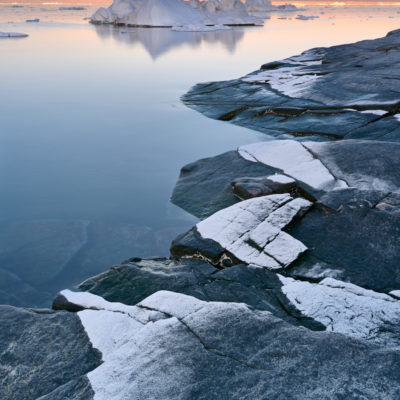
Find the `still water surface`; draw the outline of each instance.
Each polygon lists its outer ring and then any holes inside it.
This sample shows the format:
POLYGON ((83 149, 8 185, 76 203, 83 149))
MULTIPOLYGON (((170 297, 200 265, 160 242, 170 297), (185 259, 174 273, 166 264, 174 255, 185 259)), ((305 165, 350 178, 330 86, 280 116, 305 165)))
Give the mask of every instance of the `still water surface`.
POLYGON ((382 36, 400 26, 400 6, 353 6, 313 5, 300 14, 319 15, 318 19, 306 21, 293 19, 298 13, 272 14, 263 27, 235 28, 229 31, 202 33, 173 32, 167 29, 141 29, 92 26, 85 20, 98 5, 88 5, 84 11, 59 11, 60 4, 32 3, 18 9, 0 1, 0 31, 15 31, 29 33, 28 39, 0 39, 0 302, 26 306, 49 306, 54 293, 60 289, 73 285, 128 257, 167 256, 171 239, 197 222, 194 218, 171 204, 169 199, 181 167, 187 163, 233 149, 239 145, 267 139, 262 134, 222 122, 211 120, 185 107, 179 97, 197 82, 236 78, 258 68, 263 63, 293 55, 312 47, 333 45, 382 36), (40 18, 40 23, 25 23, 29 18, 40 18))

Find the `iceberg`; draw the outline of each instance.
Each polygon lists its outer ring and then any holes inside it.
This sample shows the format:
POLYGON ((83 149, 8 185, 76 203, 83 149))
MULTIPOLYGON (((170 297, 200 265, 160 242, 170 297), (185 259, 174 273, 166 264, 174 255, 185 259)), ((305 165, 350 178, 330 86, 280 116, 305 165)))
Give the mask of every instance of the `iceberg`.
POLYGON ((246 0, 246 7, 249 12, 259 12, 270 11, 276 7, 272 6, 271 0, 246 0))
POLYGON ((245 4, 238 0, 210 0, 204 1, 192 0, 188 1, 180 0, 114 0, 113 4, 108 8, 101 8, 96 11, 91 18, 91 22, 97 24, 112 24, 143 27, 168 27, 176 29, 179 27, 196 27, 196 30, 200 30, 200 27, 208 26, 227 25, 255 25, 262 24, 263 20, 248 14, 245 4))

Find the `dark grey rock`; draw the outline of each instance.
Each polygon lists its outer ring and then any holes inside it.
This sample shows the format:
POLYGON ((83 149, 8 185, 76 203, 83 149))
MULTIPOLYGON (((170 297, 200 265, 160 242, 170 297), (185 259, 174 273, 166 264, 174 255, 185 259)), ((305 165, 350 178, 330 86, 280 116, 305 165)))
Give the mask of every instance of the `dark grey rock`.
MULTIPOLYGON (((102 297, 109 301, 132 305, 136 304, 157 291, 166 290, 186 294, 206 301, 243 302, 256 309, 269 311, 295 325, 302 324, 312 329, 325 329, 321 324, 303 316, 290 303, 282 293, 280 289, 282 285, 276 274, 261 268, 238 265, 225 269, 219 270, 204 261, 191 259, 184 259, 176 261, 170 260, 134 259, 113 267, 109 270, 82 283, 79 289, 102 297)), ((61 303, 58 295, 55 300, 58 308, 70 309, 70 305, 61 303)))
POLYGON ((75 398, 90 399, 93 394, 84 375, 101 364, 101 355, 99 351, 93 348, 83 327, 78 316, 72 313, 22 309, 9 306, 0 306, 0 398, 7 400, 25 400, 36 399, 42 396, 47 400, 54 400, 75 398), (63 397, 59 393, 69 394, 63 397))
POLYGON ((260 177, 256 178, 252 177, 244 177, 236 179, 232 182, 232 188, 233 192, 239 199, 243 200, 255 197, 263 196, 278 193, 286 193, 295 194, 298 190, 297 186, 295 182, 287 183, 281 183, 275 182, 267 177, 260 177))
POLYGON ((309 50, 300 55, 281 61, 265 64, 257 71, 246 77, 229 81, 198 84, 182 97, 185 104, 203 113, 209 117, 226 121, 260 131, 274 137, 319 140, 359 139, 380 140, 398 142, 400 138, 400 121, 392 116, 400 112, 400 84, 397 78, 400 59, 400 29, 380 39, 362 41, 357 43, 309 50), (384 113, 377 114, 371 111, 380 110, 384 113), (301 76, 301 82, 293 81, 301 76), (288 89, 293 82, 292 90, 288 89), (246 80, 249 76, 252 81, 246 80))
MULTIPOLYGON (((244 159, 239 155, 237 151, 230 151, 217 156, 199 160, 182 168, 181 173, 172 195, 171 200, 174 204, 201 219, 207 218, 215 212, 239 202, 232 189, 232 182, 241 177, 249 176, 247 177, 259 178, 282 172, 274 168, 258 163, 251 162, 244 159)), ((298 191, 307 197, 318 196, 317 192, 304 183, 297 182, 298 191)))
POLYGON ((233 307, 218 313, 205 309, 186 318, 184 322, 200 341, 204 349, 191 359, 194 370, 194 379, 196 383, 186 398, 207 399, 214 396, 229 399, 372 399, 396 398, 400 397, 400 388, 399 383, 400 373, 398 365, 400 352, 395 348, 383 350, 367 344, 338 334, 323 332, 313 332, 301 327, 294 327, 272 316, 268 317, 261 313, 253 312, 236 313, 233 307), (208 374, 210 370, 218 373, 208 374), (204 357, 204 352, 208 352, 208 356, 204 357))
POLYGON ((38 400, 92 400, 94 397, 94 392, 90 384, 89 380, 86 376, 82 376, 82 377, 72 380, 65 384, 56 388, 55 390, 46 395, 40 397, 38 400))
MULTIPOLYGON (((156 312, 164 315, 154 321, 149 321, 134 326, 129 335, 121 335, 125 351, 104 362, 102 374, 98 375, 95 390, 100 396, 111 390, 111 399, 127 398, 154 399, 299 399, 375 399, 400 398, 400 352, 398 347, 380 347, 369 342, 348 337, 337 333, 312 331, 304 327, 296 327, 274 316, 269 312, 252 309, 244 304, 220 302, 202 302, 186 296, 168 292, 158 292, 137 306, 144 312, 156 312)), ((107 334, 110 340, 115 339, 118 346, 121 336, 101 323, 102 311, 93 311, 92 323, 98 323, 99 335, 107 334)))
POLYGON ((292 276, 299 278, 323 278, 325 269, 330 277, 330 271, 334 271, 334 277, 356 284, 363 287, 386 293, 400 287, 400 209, 398 205, 400 201, 400 195, 373 191, 360 191, 352 189, 331 192, 320 200, 320 207, 315 207, 303 217, 300 223, 292 225, 288 232, 307 246, 309 250, 287 273, 292 276))
POLYGON ((241 176, 251 176, 258 177, 273 174, 275 170, 262 165, 250 162, 240 157, 236 151, 229 151, 218 156, 199 160, 183 167, 181 171, 179 179, 174 189, 171 200, 174 204, 182 208, 197 217, 202 219, 207 217, 219 210, 239 201, 233 194, 231 184, 233 180, 241 176))
POLYGON ((377 190, 387 192, 400 192, 400 143, 374 141, 346 140, 347 141, 324 143, 306 144, 311 146, 311 150, 322 162, 336 178, 344 180, 350 187, 354 187, 365 190, 377 190))

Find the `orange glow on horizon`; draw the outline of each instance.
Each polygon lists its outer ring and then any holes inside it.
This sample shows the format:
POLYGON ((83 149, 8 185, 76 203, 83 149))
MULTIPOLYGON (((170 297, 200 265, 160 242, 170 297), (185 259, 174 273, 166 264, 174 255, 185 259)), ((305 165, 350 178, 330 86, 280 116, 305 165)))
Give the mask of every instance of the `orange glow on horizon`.
POLYGON ((324 6, 341 7, 348 6, 357 7, 361 6, 363 7, 372 6, 372 7, 376 6, 391 7, 395 6, 396 7, 400 6, 400 2, 395 2, 387 1, 389 2, 375 1, 359 1, 355 0, 351 1, 333 1, 325 0, 327 1, 321 0, 305 0, 303 1, 273 1, 272 3, 275 5, 279 5, 283 4, 288 3, 295 5, 299 7, 316 6, 324 6))

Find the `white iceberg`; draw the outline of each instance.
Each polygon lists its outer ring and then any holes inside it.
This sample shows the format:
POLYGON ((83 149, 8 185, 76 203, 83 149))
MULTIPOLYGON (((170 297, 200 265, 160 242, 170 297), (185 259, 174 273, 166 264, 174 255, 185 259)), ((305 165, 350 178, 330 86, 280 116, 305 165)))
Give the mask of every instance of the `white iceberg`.
POLYGON ((270 11, 276 7, 272 6, 271 0, 246 0, 246 7, 249 12, 259 12, 270 11))
POLYGON ((265 19, 269 13, 276 11, 277 12, 290 12, 304 10, 303 8, 297 8, 295 5, 287 3, 280 5, 276 6, 272 5, 271 0, 246 0, 245 5, 247 12, 251 15, 264 18, 265 19))
POLYGON ((185 27, 193 27, 197 30, 202 26, 231 25, 252 25, 261 24, 263 20, 249 15, 244 4, 239 0, 209 0, 200 2, 197 0, 186 1, 182 0, 114 0, 113 4, 108 8, 101 8, 96 11, 91 18, 91 23, 106 24, 119 24, 132 26, 153 27, 185 27))

